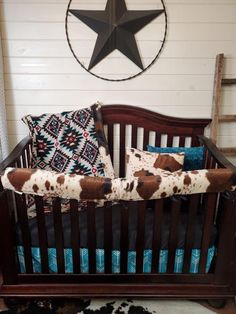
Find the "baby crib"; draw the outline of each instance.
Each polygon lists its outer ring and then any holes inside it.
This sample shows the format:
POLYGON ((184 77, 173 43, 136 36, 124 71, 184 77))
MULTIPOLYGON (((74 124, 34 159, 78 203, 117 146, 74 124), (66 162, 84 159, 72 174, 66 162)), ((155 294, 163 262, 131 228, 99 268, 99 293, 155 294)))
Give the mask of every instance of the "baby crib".
MULTIPOLYGON (((61 214, 61 198, 56 198, 53 204, 53 213, 47 216, 43 211, 43 197, 35 196, 37 216, 33 221, 28 219, 25 195, 1 189, 0 200, 0 257, 3 280, 0 290, 0 297, 87 297, 115 296, 158 297, 224 299, 235 296, 236 286, 236 255, 234 249, 235 241, 236 217, 235 192, 209 193, 173 197, 151 201, 124 201, 114 204, 106 203, 102 209, 95 209, 94 202, 89 202, 86 211, 77 212, 77 200, 70 200, 70 212, 65 214, 61 214), (49 225, 52 229, 50 234, 49 225), (69 224, 69 228, 64 227, 69 224)), ((187 146, 205 146, 204 169, 229 168, 235 170, 234 166, 224 157, 213 143, 203 135, 205 127, 210 123, 210 119, 189 119, 166 116, 138 107, 123 105, 108 105, 101 107, 112 160, 116 166, 118 177, 123 177, 125 173, 125 148, 127 144, 145 149, 152 139, 156 146, 162 146, 164 139, 168 147, 176 143, 180 147, 187 146)), ((1 172, 7 167, 30 167, 31 138, 26 136, 0 165, 1 172)))

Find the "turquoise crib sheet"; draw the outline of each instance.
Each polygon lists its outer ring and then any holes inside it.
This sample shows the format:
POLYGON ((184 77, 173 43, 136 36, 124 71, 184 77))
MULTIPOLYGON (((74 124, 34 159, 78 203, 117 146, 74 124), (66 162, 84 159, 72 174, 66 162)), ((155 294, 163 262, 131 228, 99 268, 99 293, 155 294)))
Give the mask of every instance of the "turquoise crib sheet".
MULTIPOLYGON (((89 273, 89 264, 88 260, 89 256, 89 250, 86 248, 80 248, 80 269, 81 273, 89 273)), ((198 272, 201 250, 199 249, 192 249, 191 259, 189 273, 197 274, 198 272)), ((33 269, 35 273, 41 273, 41 259, 39 247, 31 247, 32 255, 33 269)), ((104 249, 96 249, 96 273, 104 273, 105 266, 104 260, 105 258, 104 249)), ((174 273, 182 273, 184 258, 184 249, 176 249, 175 258, 174 273)), ((160 250, 158 270, 159 273, 167 273, 168 250, 160 250)), ((65 273, 73 273, 73 268, 72 249, 68 248, 64 249, 65 269, 65 273)), ((51 273, 57 273, 56 248, 48 248, 49 269, 51 273)), ((148 249, 143 252, 144 259, 143 266, 143 273, 151 273, 152 254, 152 250, 148 249)), ((120 258, 121 254, 119 250, 112 250, 112 273, 120 273, 120 258)), ((131 274, 136 272, 136 251, 129 251, 128 255, 127 272, 131 274)), ((18 257, 21 274, 26 272, 23 246, 19 245, 17 248, 18 257)), ((208 249, 206 268, 206 273, 209 271, 212 260, 216 250, 214 245, 208 249)))

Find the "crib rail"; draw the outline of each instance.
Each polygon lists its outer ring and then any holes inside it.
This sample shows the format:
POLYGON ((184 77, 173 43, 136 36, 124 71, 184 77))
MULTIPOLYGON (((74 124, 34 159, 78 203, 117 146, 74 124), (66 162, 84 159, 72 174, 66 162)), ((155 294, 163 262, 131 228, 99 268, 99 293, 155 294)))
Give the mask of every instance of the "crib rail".
POLYGON ((10 167, 20 167, 24 168, 32 166, 31 165, 31 148, 32 140, 30 136, 27 136, 19 143, 9 155, 7 158, 0 163, 0 171, 3 171, 5 168, 10 167))
POLYGON ((199 135, 198 137, 201 145, 202 145, 206 148, 205 163, 205 167, 206 169, 219 168, 230 168, 234 170, 236 169, 236 167, 221 153, 213 142, 208 138, 203 135, 199 135))

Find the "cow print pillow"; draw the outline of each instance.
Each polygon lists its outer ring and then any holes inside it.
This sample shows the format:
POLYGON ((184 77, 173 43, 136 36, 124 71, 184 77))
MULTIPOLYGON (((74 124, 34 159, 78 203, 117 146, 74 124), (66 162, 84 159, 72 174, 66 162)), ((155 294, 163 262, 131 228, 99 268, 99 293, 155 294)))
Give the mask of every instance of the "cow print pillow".
POLYGON ((126 148, 126 177, 137 177, 155 175, 161 174, 164 171, 174 172, 177 171, 182 170, 183 165, 184 161, 184 153, 180 152, 181 153, 152 153, 133 148, 126 148))

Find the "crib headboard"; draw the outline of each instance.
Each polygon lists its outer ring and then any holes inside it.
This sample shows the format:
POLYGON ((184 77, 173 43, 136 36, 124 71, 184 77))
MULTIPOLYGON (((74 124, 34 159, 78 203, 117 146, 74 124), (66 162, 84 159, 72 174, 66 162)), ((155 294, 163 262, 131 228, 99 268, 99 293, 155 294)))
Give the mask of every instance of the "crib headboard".
POLYGON ((157 146, 169 147, 174 146, 200 146, 197 135, 202 135, 206 126, 211 122, 211 119, 178 118, 164 115, 143 108, 127 105, 104 105, 102 108, 102 114, 109 145, 112 161, 120 177, 124 176, 125 147, 127 146, 146 150, 147 143, 157 146))

